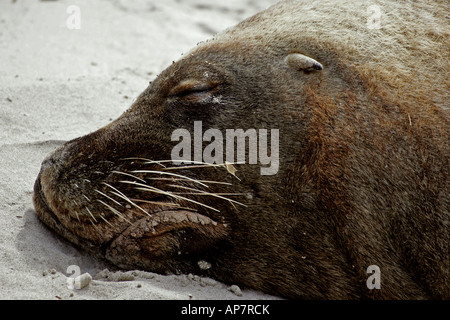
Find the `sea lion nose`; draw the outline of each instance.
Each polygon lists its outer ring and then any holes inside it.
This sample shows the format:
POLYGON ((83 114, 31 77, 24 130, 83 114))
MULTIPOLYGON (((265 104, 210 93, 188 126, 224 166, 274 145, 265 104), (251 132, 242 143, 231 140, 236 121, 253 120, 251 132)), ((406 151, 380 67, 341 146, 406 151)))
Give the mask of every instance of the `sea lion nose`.
POLYGON ((57 175, 57 162, 55 158, 55 152, 48 156, 42 161, 40 171, 38 177, 40 181, 41 186, 46 187, 46 188, 50 187, 55 180, 55 178, 57 175))
POLYGON ((41 171, 46 170, 47 170, 51 167, 54 166, 55 162, 53 155, 55 154, 51 154, 45 158, 41 164, 41 171))
POLYGON ((61 167, 70 155, 73 154, 73 148, 76 144, 79 138, 66 142, 61 146, 48 155, 41 163, 41 172, 50 171, 54 171, 61 167))
POLYGON ((51 153, 42 161, 40 171, 40 176, 48 183, 58 176, 61 169, 64 165, 64 162, 67 157, 67 143, 62 146, 51 153))
POLYGON ((63 147, 56 150, 50 154, 42 161, 41 166, 41 174, 48 172, 56 171, 58 167, 58 164, 62 164, 61 163, 64 158, 65 151, 64 145, 63 147))

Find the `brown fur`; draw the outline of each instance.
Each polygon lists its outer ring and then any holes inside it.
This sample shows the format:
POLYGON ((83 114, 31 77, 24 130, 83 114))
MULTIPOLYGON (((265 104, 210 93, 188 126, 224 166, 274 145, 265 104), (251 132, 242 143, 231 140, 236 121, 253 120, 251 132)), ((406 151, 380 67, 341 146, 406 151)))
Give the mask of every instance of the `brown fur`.
MULTIPOLYGON (((85 248, 95 249, 122 268, 140 268, 157 272, 192 272, 289 298, 349 299, 362 298, 393 299, 450 298, 449 128, 448 105, 448 49, 444 2, 378 1, 382 12, 381 29, 367 29, 367 4, 342 1, 334 2, 284 1, 201 44, 161 74, 119 119, 95 132, 70 142, 45 160, 35 186, 34 200, 37 213, 44 222, 67 239, 85 248), (258 166, 236 164, 238 180, 223 167, 176 170, 193 179, 225 181, 232 185, 211 185, 207 191, 242 195, 232 198, 247 205, 241 206, 219 198, 191 196, 197 201, 221 211, 214 211, 187 201, 154 195, 120 182, 125 179, 172 191, 168 181, 150 179, 150 175, 140 172, 126 178, 114 171, 129 173, 138 169, 166 170, 139 159, 168 160, 174 144, 169 138, 175 128, 192 129, 194 120, 202 120, 204 128, 280 129, 280 170, 275 176, 261 176, 258 166), (324 69, 298 70, 286 64, 285 57, 293 52, 299 52, 318 61, 324 69), (377 264, 381 271, 381 289, 368 290, 366 267, 377 264), (141 200, 175 203, 184 208, 152 204, 141 200), (195 93, 190 92, 197 81, 208 88, 195 93), (106 202, 121 214, 121 218, 98 200, 106 202), (201 260, 211 263, 211 268, 198 267, 201 260), (113 188, 136 202, 128 203, 113 188)), ((193 182, 184 180, 181 186, 205 190, 193 182)))

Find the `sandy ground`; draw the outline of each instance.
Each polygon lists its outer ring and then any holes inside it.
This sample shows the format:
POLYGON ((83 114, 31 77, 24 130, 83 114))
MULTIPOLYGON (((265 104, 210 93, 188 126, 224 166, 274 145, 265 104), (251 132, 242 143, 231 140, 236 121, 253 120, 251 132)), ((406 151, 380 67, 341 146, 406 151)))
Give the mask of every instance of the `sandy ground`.
POLYGON ((229 286, 210 279, 190 275, 166 276, 137 271, 124 274, 113 270, 104 262, 93 258, 57 237, 42 225, 36 217, 32 203, 33 185, 43 158, 64 142, 95 130, 119 116, 157 74, 199 42, 276 2, 275 0, 231 0, 216 2, 205 0, 132 1, 118 0, 23 1, 1 0, 0 5, 0 248, 0 299, 273 299, 273 297, 249 290, 230 290, 229 286), (71 290, 66 280, 73 274, 67 271, 70 265, 79 266, 81 273, 88 272, 95 278, 90 285, 80 290, 71 290), (75 21, 67 10, 73 4, 80 8, 80 29, 69 29, 66 23, 75 21))

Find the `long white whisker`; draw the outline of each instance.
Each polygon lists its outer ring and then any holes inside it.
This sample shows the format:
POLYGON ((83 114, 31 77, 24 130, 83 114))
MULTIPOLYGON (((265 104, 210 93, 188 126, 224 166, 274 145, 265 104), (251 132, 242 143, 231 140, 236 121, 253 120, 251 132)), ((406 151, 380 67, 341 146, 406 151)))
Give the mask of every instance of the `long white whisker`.
MULTIPOLYGON (((123 158, 119 160, 139 160, 146 161, 146 164, 158 164, 164 167, 166 167, 161 164, 164 163, 170 163, 177 164, 175 163, 184 164, 194 164, 207 165, 211 165, 216 166, 214 165, 224 166, 225 164, 226 163, 218 164, 213 164, 201 161, 189 160, 153 160, 146 158, 134 157, 130 157, 128 158, 123 158)), ((245 164, 245 161, 240 161, 236 162, 226 162, 229 164, 237 164, 235 165, 241 164, 245 164)))
POLYGON ((94 228, 99 232, 100 232, 100 230, 96 224, 91 220, 93 219, 89 219, 94 228))
POLYGON ((108 221, 101 215, 100 214, 100 218, 104 221, 109 225, 112 227, 114 226, 108 221))
POLYGON ((174 170, 189 169, 196 168, 213 167, 217 167, 222 166, 223 168, 223 164, 206 164, 202 165, 194 165, 190 166, 174 167, 167 167, 162 170, 174 170))
POLYGON ((98 221, 96 219, 88 207, 85 207, 85 208, 90 215, 94 220, 96 222, 98 221))
MULTIPOLYGON (((189 181, 188 179, 182 178, 167 178, 157 177, 153 177, 151 178, 145 178, 148 180, 168 181, 189 181)), ((229 185, 231 186, 233 184, 229 183, 220 181, 200 180, 196 180, 196 181, 204 183, 216 184, 229 185)))
POLYGON ((160 201, 152 201, 148 200, 138 199, 131 198, 130 200, 137 202, 141 202, 145 203, 158 205, 162 206, 175 207, 180 207, 180 205, 176 203, 168 203, 160 201))
POLYGON ((137 186, 137 188, 135 189, 139 190, 156 193, 158 194, 162 194, 179 199, 194 203, 204 207, 208 208, 217 212, 221 212, 219 210, 204 204, 188 198, 173 194, 173 193, 161 190, 157 188, 143 184, 138 183, 130 181, 120 181, 118 182, 131 184, 137 186))
POLYGON ((97 199, 96 201, 97 201, 105 206, 111 211, 122 219, 126 221, 130 224, 132 224, 129 220, 124 217, 120 212, 111 206, 101 200, 97 199))
POLYGON ((191 160, 192 161, 182 160, 152 160, 146 159, 149 161, 145 164, 150 164, 155 163, 159 164, 164 163, 171 163, 176 164, 174 163, 187 164, 191 163, 194 164, 207 164, 206 162, 191 160))
MULTIPOLYGON (((219 165, 224 166, 225 164, 226 163, 218 164, 210 163, 201 161, 189 160, 157 160, 141 159, 143 160, 147 160, 152 163, 170 163, 191 164, 210 165, 219 165)), ((236 162, 226 162, 229 164, 237 164, 235 165, 241 164, 245 164, 245 161, 240 161, 236 162)))
POLYGON ((114 171, 111 172, 114 173, 119 174, 127 176, 132 177, 145 183, 145 180, 138 177, 134 175, 127 173, 119 171, 114 170, 114 171))
POLYGON ((159 171, 149 170, 134 170, 133 173, 148 173, 165 175, 174 176, 180 178, 184 178, 188 180, 199 184, 203 186, 208 188, 208 186, 207 185, 203 183, 198 181, 198 180, 181 175, 172 173, 159 171))
POLYGON ((117 201, 111 197, 110 197, 104 193, 96 189, 93 191, 95 191, 105 197, 112 201, 118 205, 122 207, 123 207, 122 204, 121 204, 117 201))
POLYGON ((148 163, 154 163, 158 164, 162 167, 165 168, 165 166, 159 163, 162 161, 155 161, 150 159, 137 157, 132 157, 128 158, 123 158, 119 160, 137 160, 146 161, 148 163))
POLYGON ((123 199, 140 210, 146 214, 151 217, 151 214, 150 214, 145 210, 136 204, 132 201, 125 195, 117 189, 107 183, 104 182, 103 184, 104 184, 114 190, 115 191, 110 191, 110 192, 123 199))
POLYGON ((79 215, 77 211, 75 211, 75 214, 79 222, 81 222, 80 217, 79 219, 79 215))
MULTIPOLYGON (((188 190, 192 191, 196 191, 191 193, 187 193, 185 194, 198 195, 204 195, 216 197, 227 201, 241 205, 245 207, 247 207, 248 206, 240 202, 225 197, 218 193, 212 193, 201 190, 196 189, 183 186, 175 185, 170 185, 168 186, 179 188, 188 190)), ((240 194, 236 193, 237 194, 230 194, 233 195, 242 195, 244 194, 240 194)), ((229 194, 225 194, 223 195, 227 195, 229 194)))

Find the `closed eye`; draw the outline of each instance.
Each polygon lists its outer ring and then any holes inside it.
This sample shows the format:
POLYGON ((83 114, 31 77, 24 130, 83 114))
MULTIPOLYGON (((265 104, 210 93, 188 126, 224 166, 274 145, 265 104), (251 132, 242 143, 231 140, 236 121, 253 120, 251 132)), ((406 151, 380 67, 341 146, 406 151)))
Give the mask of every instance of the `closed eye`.
POLYGON ((214 89, 218 86, 218 82, 208 81, 208 82, 193 80, 185 80, 179 84, 170 91, 169 96, 173 97, 182 98, 194 98, 203 96, 210 93, 214 89))

